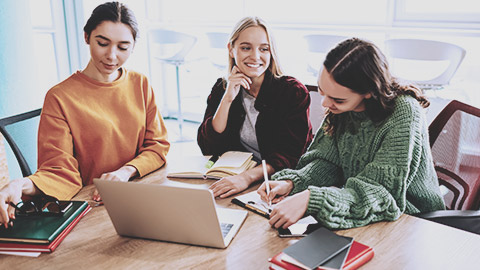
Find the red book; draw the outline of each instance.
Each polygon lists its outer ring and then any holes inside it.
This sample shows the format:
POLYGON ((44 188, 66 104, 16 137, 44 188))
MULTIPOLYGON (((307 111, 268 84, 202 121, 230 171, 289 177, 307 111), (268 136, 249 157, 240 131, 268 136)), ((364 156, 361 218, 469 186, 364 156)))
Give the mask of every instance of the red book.
POLYGON ((38 244, 20 243, 4 242, 0 242, 0 251, 21 252, 49 252, 47 253, 53 252, 66 236, 73 228, 77 224, 81 218, 87 214, 91 209, 91 208, 88 204, 87 207, 55 238, 51 243, 47 244, 38 244))
MULTIPOLYGON (((345 270, 354 270, 358 268, 373 258, 374 252, 372 248, 356 241, 353 241, 346 259, 342 269, 345 270)), ((271 270, 300 270, 303 269, 299 267, 290 263, 286 262, 281 259, 284 253, 281 252, 269 259, 270 265, 271 270)), ((325 268, 318 267, 317 270, 321 270, 325 268)))

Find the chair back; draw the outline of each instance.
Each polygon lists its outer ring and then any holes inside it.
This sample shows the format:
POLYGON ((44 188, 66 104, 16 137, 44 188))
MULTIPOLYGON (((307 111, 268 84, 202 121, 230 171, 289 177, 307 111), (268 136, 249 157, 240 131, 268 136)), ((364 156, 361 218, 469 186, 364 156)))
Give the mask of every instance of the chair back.
POLYGON ((220 70, 224 71, 227 67, 227 46, 229 39, 230 34, 223 32, 207 32, 206 35, 208 39, 211 50, 210 56, 210 60, 213 66, 214 66, 220 70))
POLYGON ((220 49, 226 49, 227 47, 228 42, 229 38, 229 34, 224 32, 207 32, 206 35, 209 41, 209 44, 211 48, 220 49))
POLYGON ((311 101, 309 109, 309 114, 310 120, 312 127, 312 131, 315 135, 321 125, 324 119, 325 114, 325 110, 323 106, 322 107, 322 102, 323 98, 318 91, 318 87, 313 85, 306 85, 308 91, 309 90, 311 101))
POLYGON ((316 77, 318 76, 320 70, 323 66, 323 60, 326 54, 334 47, 339 43, 344 40, 348 38, 347 36, 331 35, 315 34, 310 35, 305 35, 304 38, 307 43, 307 48, 309 53, 318 54, 322 54, 322 58, 314 57, 308 57, 316 63, 308 64, 307 71, 316 77), (319 68, 315 67, 319 66, 319 68))
POLYGON ((32 111, 0 119, 0 130, 15 156, 19 164, 23 177, 31 175, 37 168, 37 143, 38 127, 41 109, 37 109, 32 111))
POLYGON ((312 35, 305 35, 304 38, 307 42, 309 52, 320 53, 327 53, 340 42, 349 38, 346 36, 332 35, 314 34, 312 35))
POLYGON ((430 145, 431 145, 433 158, 440 184, 447 188, 448 190, 444 197, 447 209, 454 210, 479 210, 480 204, 480 109, 474 107, 455 100, 453 100, 444 108, 432 122, 429 127, 430 145))
MULTIPOLYGON (((448 65, 443 72, 431 79, 415 79, 401 78, 402 80, 418 84, 421 88, 437 88, 448 84, 456 72, 465 57, 466 51, 459 46, 451 43, 430 40, 412 39, 390 39, 385 42, 386 53, 392 60, 399 59, 424 61, 447 61, 448 65)), ((391 66, 395 69, 395 64, 391 66)))
POLYGON ((179 65, 183 64, 185 60, 185 56, 189 53, 196 43, 197 39, 196 37, 188 34, 169 30, 161 29, 154 29, 149 31, 149 40, 151 44, 152 48, 151 53, 159 59, 168 63, 173 64, 179 65))

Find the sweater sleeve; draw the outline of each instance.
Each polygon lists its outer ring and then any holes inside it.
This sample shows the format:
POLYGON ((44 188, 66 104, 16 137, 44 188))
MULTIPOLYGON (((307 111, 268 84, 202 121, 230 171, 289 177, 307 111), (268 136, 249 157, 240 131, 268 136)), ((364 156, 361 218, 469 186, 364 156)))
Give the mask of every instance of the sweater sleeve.
POLYGON ((60 200, 70 200, 75 194, 79 192, 82 186, 82 180, 78 168, 78 163, 73 154, 74 151, 72 135, 68 124, 66 120, 58 115, 49 114, 52 111, 57 111, 55 102, 50 99, 47 94, 39 125, 38 138, 38 167, 37 172, 28 178, 46 195, 52 196, 60 200))
POLYGON ((170 147, 170 144, 167 140, 167 131, 162 117, 161 117, 156 104, 152 87, 148 87, 146 102, 147 103, 146 120, 146 129, 143 143, 138 150, 138 155, 132 160, 125 165, 132 165, 138 170, 140 178, 141 177, 163 166, 166 161, 166 156, 170 147))
POLYGON ((373 222, 385 220, 397 220, 405 210, 407 205, 406 196, 406 191, 413 178, 417 173, 420 163, 422 137, 420 107, 409 103, 404 103, 401 107, 397 107, 394 113, 382 128, 383 136, 379 136, 382 141, 371 162, 357 175, 347 179, 344 188, 323 187, 317 184, 309 185, 310 197, 306 213, 312 215, 327 227, 337 229, 342 229, 363 226, 373 222))
POLYGON ((337 186, 341 184, 343 178, 341 169, 339 165, 339 154, 333 139, 330 135, 325 135, 322 128, 320 128, 314 138, 306 153, 301 157, 297 165, 296 169, 285 169, 275 173, 272 177, 273 180, 292 180, 294 186, 291 195, 307 189, 309 185, 324 186, 337 186))

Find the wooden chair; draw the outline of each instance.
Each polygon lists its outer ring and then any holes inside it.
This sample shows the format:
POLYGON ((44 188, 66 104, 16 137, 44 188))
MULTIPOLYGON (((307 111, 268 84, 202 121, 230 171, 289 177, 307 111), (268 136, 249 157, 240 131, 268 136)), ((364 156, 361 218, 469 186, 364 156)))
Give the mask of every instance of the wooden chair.
POLYGON ((0 119, 0 131, 3 136, 12 150, 19 164, 23 177, 31 175, 37 169, 37 140, 39 116, 41 112, 41 109, 37 109, 32 111, 0 119))
POLYGON ((443 109, 433 121, 429 127, 430 144, 432 149, 432 154, 440 185, 445 187, 448 191, 445 195, 444 199, 448 210, 442 211, 436 211, 419 215, 420 217, 465 230, 480 234, 480 136, 480 109, 474 107, 458 101, 453 100, 443 109))

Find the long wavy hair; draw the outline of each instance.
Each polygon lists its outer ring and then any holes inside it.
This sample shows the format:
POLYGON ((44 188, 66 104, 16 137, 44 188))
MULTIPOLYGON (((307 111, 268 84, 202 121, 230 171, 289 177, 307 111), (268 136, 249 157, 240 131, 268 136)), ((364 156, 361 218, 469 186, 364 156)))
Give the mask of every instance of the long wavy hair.
MULTIPOLYGON (((235 43, 239 37, 240 34, 246 29, 250 27, 261 27, 265 30, 269 44, 270 52, 271 55, 270 64, 268 68, 272 75, 277 78, 282 76, 283 74, 282 70, 279 64, 276 49, 275 43, 272 35, 266 22, 258 17, 245 17, 236 24, 229 38, 229 43, 231 48, 233 48, 235 43)), ((229 55, 228 64, 228 72, 227 77, 230 75, 231 71, 236 64, 234 58, 229 55)))
MULTIPOLYGON (((323 64, 326 70, 338 84, 348 88, 359 94, 371 94, 371 98, 365 100, 366 114, 376 123, 380 123, 393 113, 395 98, 401 95, 409 95, 415 98, 420 104, 424 108, 428 107, 430 103, 422 94, 421 90, 417 87, 413 85, 400 85, 391 73, 385 56, 375 44, 358 38, 350 38, 340 43, 328 53, 323 64)), ((331 135, 337 132, 345 132, 348 114, 334 114, 327 109, 325 121, 325 132, 331 135)))

